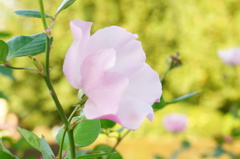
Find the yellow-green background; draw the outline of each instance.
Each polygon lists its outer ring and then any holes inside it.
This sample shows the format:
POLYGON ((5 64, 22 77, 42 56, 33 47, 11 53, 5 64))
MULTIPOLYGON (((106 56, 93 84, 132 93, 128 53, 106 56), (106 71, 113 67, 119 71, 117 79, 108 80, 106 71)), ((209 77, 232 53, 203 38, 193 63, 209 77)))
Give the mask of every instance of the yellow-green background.
MULTIPOLYGON (((72 88, 63 75, 62 70, 62 66, 65 54, 72 41, 71 33, 69 27, 69 22, 75 19, 79 19, 93 22, 92 34, 99 29, 112 25, 117 25, 125 28, 130 32, 138 34, 140 40, 147 55, 147 62, 162 76, 166 68, 166 58, 179 51, 182 62, 182 66, 173 70, 167 77, 163 87, 163 95, 166 100, 171 100, 179 96, 192 92, 201 91, 198 95, 187 100, 167 107, 157 112, 153 123, 146 122, 134 135, 144 135, 149 134, 160 135, 166 133, 163 129, 161 123, 162 116, 170 112, 186 113, 189 116, 187 134, 202 136, 213 136, 219 134, 229 134, 231 127, 237 123, 229 113, 224 114, 219 111, 220 107, 229 108, 240 101, 240 67, 235 68, 224 65, 217 55, 217 50, 240 46, 240 0, 165 0, 77 0, 74 4, 59 15, 53 29, 53 34, 54 40, 51 55, 51 73, 53 82, 57 92, 66 112, 68 112, 74 107, 70 107, 77 102, 77 90, 72 88)), ((44 83, 36 73, 27 71, 13 71, 17 80, 13 81, 6 77, 0 75, 0 91, 4 92, 9 99, 10 112, 16 112, 20 117, 22 126, 30 129, 39 125, 47 125, 52 126, 61 122, 55 119, 59 118, 50 96, 44 83)), ((1 14, 1 21, 0 31, 6 31, 10 32, 12 37, 18 35, 28 35, 43 32, 43 28, 40 19, 20 17, 13 13, 14 10, 29 9, 39 10, 38 1, 34 0, 12 0, 6 3, 14 2, 9 5, 0 0, 1 14)), ((44 0, 46 14, 54 15, 57 8, 61 3, 61 0, 44 0)), ((12 65, 19 66, 31 66, 31 61, 27 58, 20 58, 12 60, 12 65)), ((43 60, 44 55, 38 55, 38 59, 43 60)), ((11 37, 2 39, 7 40, 11 37)))

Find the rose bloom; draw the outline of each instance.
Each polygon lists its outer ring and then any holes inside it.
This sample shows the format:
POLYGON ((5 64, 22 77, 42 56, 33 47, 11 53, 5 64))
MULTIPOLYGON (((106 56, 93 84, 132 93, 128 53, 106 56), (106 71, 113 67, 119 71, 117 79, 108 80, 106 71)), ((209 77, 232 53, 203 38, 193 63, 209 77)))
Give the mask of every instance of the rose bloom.
POLYGON ((161 85, 158 74, 147 64, 145 63, 146 57, 140 42, 136 40, 137 35, 128 32, 123 28, 116 26, 112 26, 99 30, 90 36, 90 31, 92 23, 79 20, 73 20, 70 24, 74 40, 66 55, 63 67, 63 71, 66 77, 72 86, 77 89, 82 89, 88 98, 84 107, 84 113, 87 119, 108 119, 114 121, 131 130, 136 130, 141 124, 146 117, 151 121, 153 120, 154 116, 152 105, 155 101, 158 101, 162 93, 161 85))
POLYGON ((183 114, 174 113, 170 113, 172 114, 165 115, 162 120, 163 124, 164 127, 167 131, 176 133, 177 132, 181 132, 185 130, 187 125, 187 116, 183 114))
POLYGON ((219 57, 225 64, 230 65, 236 65, 240 64, 240 47, 235 47, 237 48, 231 48, 226 50, 222 50, 218 51, 218 55, 219 57))

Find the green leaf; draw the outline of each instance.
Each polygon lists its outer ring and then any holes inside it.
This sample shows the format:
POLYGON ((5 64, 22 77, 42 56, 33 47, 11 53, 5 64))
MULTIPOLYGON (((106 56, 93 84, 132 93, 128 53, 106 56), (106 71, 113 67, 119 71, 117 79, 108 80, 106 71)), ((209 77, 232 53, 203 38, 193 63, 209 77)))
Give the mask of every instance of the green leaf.
MULTIPOLYGON (((122 157, 117 151, 113 150, 113 148, 109 146, 104 144, 99 144, 101 145, 97 145, 93 150, 93 152, 96 152, 94 153, 98 152, 105 153, 114 152, 116 153, 111 155, 107 158, 110 159, 122 159, 122 157)), ((101 159, 103 158, 98 158, 101 159)))
POLYGON ((55 156, 51 148, 44 138, 45 137, 42 137, 40 142, 40 146, 43 158, 46 159, 53 159, 54 155, 55 156))
POLYGON ((8 46, 4 41, 0 40, 0 65, 1 63, 4 64, 6 63, 6 58, 8 54, 8 46))
POLYGON ((0 66, 0 74, 1 74, 10 78, 13 80, 15 80, 15 76, 14 78, 12 69, 2 66, 0 66))
POLYGON ((59 6, 57 11, 56 14, 58 14, 63 10, 67 8, 73 4, 76 0, 63 0, 62 4, 59 6))
POLYGON ((165 103, 170 104, 176 103, 191 97, 197 95, 195 94, 201 93, 199 91, 197 92, 195 92, 184 95, 177 98, 171 101, 165 103))
POLYGON ((40 145, 41 141, 39 137, 35 134, 27 130, 23 129, 19 127, 18 126, 18 130, 30 145, 34 147, 36 149, 41 152, 41 149, 40 145))
MULTIPOLYGON (((14 13, 20 16, 29 17, 41 18, 41 12, 37 10, 16 10, 18 11, 14 11, 14 13)), ((45 14, 45 18, 53 18, 51 15, 45 14)))
MULTIPOLYGON (((80 147, 88 146, 96 140, 98 136, 100 131, 101 125, 99 120, 86 120, 77 124, 73 131, 75 143, 76 144, 80 147)), ((64 132, 64 129, 61 128, 58 133, 56 137, 56 140, 58 144, 60 144, 62 139, 62 136, 64 132)), ((66 133, 64 140, 63 149, 67 149, 69 145, 68 134, 66 133)))
MULTIPOLYGON (((77 158, 75 159, 92 159, 98 157, 106 156, 114 154, 116 154, 116 152, 110 152, 108 153, 104 153, 90 154, 82 156, 77 156, 77 158)), ((119 158, 115 158, 113 159, 117 159, 119 158)))
POLYGON ((46 34, 44 33, 39 33, 41 34, 37 34, 28 36, 21 35, 23 36, 18 36, 13 38, 8 41, 7 42, 9 49, 8 53, 7 60, 10 60, 11 58, 24 56, 35 55, 45 52, 46 38, 46 34))
POLYGON ((0 140, 0 144, 2 151, 6 152, 7 153, 13 157, 15 157, 13 155, 7 148, 4 144, 1 138, 0 140))
POLYGON ((12 156, 6 152, 5 152, 1 150, 0 151, 0 155, 1 159, 14 159, 16 158, 12 156))
POLYGON ((5 32, 1 31, 0 32, 0 37, 7 37, 11 36, 11 33, 7 32, 3 31, 5 32))
POLYGON ((74 129, 74 135, 75 143, 79 145, 81 147, 87 146, 94 142, 97 138, 99 134, 101 128, 101 124, 99 120, 85 120, 76 125, 76 127, 74 129))
POLYGON ((117 124, 116 123, 110 120, 104 119, 100 119, 101 124, 101 128, 106 129, 108 129, 113 127, 117 124))

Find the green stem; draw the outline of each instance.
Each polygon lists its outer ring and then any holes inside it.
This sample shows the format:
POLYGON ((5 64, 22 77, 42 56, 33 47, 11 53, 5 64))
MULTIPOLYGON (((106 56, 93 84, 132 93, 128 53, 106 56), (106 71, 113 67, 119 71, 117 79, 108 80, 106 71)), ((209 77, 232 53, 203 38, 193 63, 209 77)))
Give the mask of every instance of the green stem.
POLYGON ((70 125, 65 114, 63 109, 60 103, 56 93, 51 82, 50 73, 49 68, 50 70, 50 59, 49 61, 50 55, 50 49, 51 45, 50 41, 51 37, 51 33, 48 28, 44 14, 44 6, 42 0, 39 0, 39 3, 41 11, 41 17, 44 28, 46 32, 46 47, 45 70, 45 76, 43 76, 45 82, 55 103, 57 110, 61 118, 61 119, 65 126, 65 128, 68 134, 70 147, 71 159, 75 159, 76 154, 75 149, 75 147, 73 135, 73 130, 70 129, 70 125))
POLYGON ((161 82, 163 82, 163 81, 169 72, 170 72, 171 68, 169 65, 165 72, 161 78, 161 82))
POLYGON ((45 64, 45 70, 46 76, 50 81, 50 70, 49 72, 50 68, 50 44, 51 46, 50 42, 50 38, 46 36, 46 49, 45 64))
POLYGON ((41 17, 43 25, 45 30, 48 28, 45 16, 44 12, 44 8, 43 1, 41 0, 39 0, 39 2, 41 13, 41 17))
POLYGON ((39 73, 40 73, 40 71, 34 68, 26 67, 16 67, 12 66, 9 64, 0 64, 0 66, 4 66, 12 69, 21 70, 30 70, 35 71, 39 73))
POLYGON ((50 45, 50 43, 49 36, 48 38, 47 36, 48 41, 47 39, 46 53, 46 57, 45 72, 46 76, 43 76, 44 79, 47 86, 50 91, 50 93, 54 101, 58 112, 60 116, 62 121, 64 124, 69 137, 70 150, 71 154, 71 159, 74 159, 75 157, 75 147, 73 135, 72 130, 70 130, 70 125, 65 114, 63 109, 61 105, 54 89, 50 79, 49 64, 50 45))
POLYGON ((71 159, 75 159, 76 155, 75 149, 74 138, 73 133, 73 129, 67 131, 68 135, 68 136, 70 147, 71 159))
MULTIPOLYGON (((62 155, 63 147, 64 140, 67 130, 65 127, 63 134, 62 133, 62 137, 59 150, 58 158, 61 159, 62 159, 62 155)), ((70 123, 72 119, 73 118, 75 113, 80 109, 82 105, 80 104, 78 104, 73 111, 69 117, 68 120, 69 124, 70 123)))
POLYGON ((58 155, 58 159, 62 159, 62 154, 64 141, 67 130, 68 129, 64 129, 64 130, 61 141, 58 155))
MULTIPOLYGON (((70 125, 65 114, 63 109, 60 103, 53 87, 50 80, 49 80, 47 76, 44 76, 45 83, 47 84, 48 88, 50 91, 50 93, 54 101, 58 112, 61 118, 61 119, 65 126, 65 128, 68 134, 70 147, 71 159, 74 159, 75 157, 76 152, 75 151, 75 147, 73 135, 72 130, 70 130, 70 125)), ((59 152, 60 154, 60 151, 59 152)))
POLYGON ((88 97, 84 95, 82 99, 80 101, 76 106, 72 112, 68 119, 69 124, 70 123, 72 119, 73 118, 75 113, 78 111, 82 112, 80 111, 82 110, 84 105, 86 102, 88 98, 88 97))
POLYGON ((47 86, 50 91, 50 94, 52 97, 56 106, 58 112, 61 118, 61 119, 65 125, 66 129, 68 129, 69 125, 67 118, 61 105, 56 94, 51 82, 48 78, 49 77, 45 76, 44 79, 47 86))
POLYGON ((70 123, 72 119, 73 118, 75 113, 81 108, 81 105, 77 105, 71 114, 68 119, 69 124, 70 123))

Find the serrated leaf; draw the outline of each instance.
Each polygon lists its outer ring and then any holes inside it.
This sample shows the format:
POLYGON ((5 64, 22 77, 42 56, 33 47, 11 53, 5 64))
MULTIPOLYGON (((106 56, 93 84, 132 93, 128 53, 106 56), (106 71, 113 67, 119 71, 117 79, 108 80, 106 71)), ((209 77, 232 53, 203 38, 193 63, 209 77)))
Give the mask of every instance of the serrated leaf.
POLYGON ((24 56, 35 55, 45 52, 46 42, 46 34, 44 33, 39 33, 41 34, 36 34, 28 36, 20 35, 22 36, 17 36, 13 38, 6 42, 8 45, 9 50, 8 53, 7 60, 10 60, 11 58, 24 56))
POLYGON ((53 159, 54 155, 54 154, 51 148, 44 138, 45 137, 42 137, 40 142, 40 146, 43 158, 46 159, 53 159))
POLYGON ((7 153, 1 150, 0 151, 0 155, 1 159, 14 159, 16 158, 7 153))
POLYGON ((176 103, 191 97, 197 95, 195 94, 201 93, 199 91, 197 92, 195 92, 184 95, 177 98, 171 101, 165 103, 170 104, 176 103))
POLYGON ((14 78, 12 69, 2 66, 0 66, 0 74, 1 74, 10 78, 13 80, 15 80, 15 76, 14 78))
MULTIPOLYGON (((116 154, 116 152, 111 152, 109 153, 104 153, 92 154, 81 156, 76 157, 76 159, 91 159, 99 157, 111 155, 116 154)), ((117 159, 116 157, 115 159, 117 159)))
POLYGON ((56 14, 58 14, 63 10, 67 8, 73 4, 76 0, 64 0, 60 6, 59 6, 57 11, 56 14))
MULTIPOLYGON (((41 12, 37 10, 16 10, 18 11, 14 11, 14 13, 20 16, 29 17, 41 18, 41 12)), ((45 18, 53 18, 51 15, 47 14, 45 14, 45 18)))
POLYGON ((5 64, 6 63, 6 59, 8 54, 8 46, 4 41, 0 40, 0 64, 5 64))
POLYGON ((106 129, 108 129, 113 127, 117 124, 116 123, 110 120, 104 119, 100 119, 101 124, 101 128, 106 129))
POLYGON ((27 130, 23 129, 19 127, 18 126, 18 130, 26 140, 29 144, 39 151, 41 152, 41 146, 40 148, 41 139, 35 134, 27 130))

